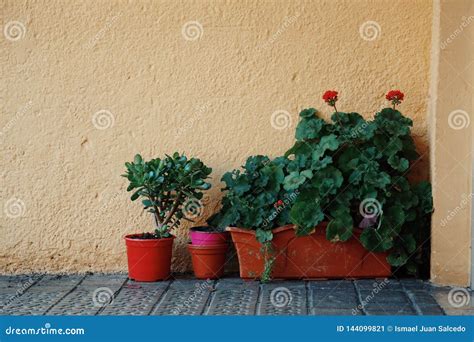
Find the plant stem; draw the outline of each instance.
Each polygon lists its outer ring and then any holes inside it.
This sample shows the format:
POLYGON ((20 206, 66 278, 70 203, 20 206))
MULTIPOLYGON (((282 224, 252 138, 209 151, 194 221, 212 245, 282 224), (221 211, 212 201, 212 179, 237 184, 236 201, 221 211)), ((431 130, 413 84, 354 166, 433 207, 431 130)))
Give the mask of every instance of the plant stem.
POLYGON ((174 201, 173 206, 171 210, 165 218, 162 223, 163 224, 167 224, 173 216, 178 208, 180 203, 181 197, 181 191, 177 193, 176 198, 174 201))

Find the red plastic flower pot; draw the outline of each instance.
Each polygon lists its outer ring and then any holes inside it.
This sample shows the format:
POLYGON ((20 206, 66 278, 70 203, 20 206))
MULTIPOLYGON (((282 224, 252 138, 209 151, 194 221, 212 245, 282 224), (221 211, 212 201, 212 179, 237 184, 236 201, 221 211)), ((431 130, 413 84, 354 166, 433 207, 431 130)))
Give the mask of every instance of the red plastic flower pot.
POLYGON ((212 230, 212 228, 205 226, 200 227, 194 227, 190 229, 189 237, 190 235, 192 245, 197 246, 203 246, 216 245, 227 244, 229 239, 229 232, 217 232, 212 230))
MULTIPOLYGON (((331 242, 326 239, 326 230, 327 222, 316 227, 315 232, 307 236, 296 237, 294 226, 290 225, 274 229, 272 244, 275 257, 272 274, 273 278, 294 278, 298 279, 309 278, 358 278, 387 277, 391 275, 391 268, 386 259, 388 253, 376 253, 366 250, 359 241, 362 229, 355 228, 353 237, 345 242, 331 242)), ((228 227, 237 251, 241 278, 260 278, 264 268, 264 257, 261 252, 261 245, 255 237, 255 231, 232 227, 228 227)))
POLYGON ((228 248, 228 244, 213 245, 207 246, 196 246, 188 243, 188 248, 191 254, 192 258, 193 267, 196 278, 201 279, 216 279, 222 277, 226 260, 226 253, 228 248))
POLYGON ((167 279, 170 275, 172 251, 174 236, 168 238, 154 239, 140 239, 141 234, 133 234, 125 236, 127 250, 129 278, 136 281, 146 282, 150 282, 167 279))

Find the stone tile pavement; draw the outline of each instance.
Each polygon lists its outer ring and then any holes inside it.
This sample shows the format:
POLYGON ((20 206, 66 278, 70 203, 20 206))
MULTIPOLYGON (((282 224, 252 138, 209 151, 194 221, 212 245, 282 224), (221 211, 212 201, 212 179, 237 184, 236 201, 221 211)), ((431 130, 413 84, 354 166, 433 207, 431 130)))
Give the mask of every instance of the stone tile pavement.
POLYGON ((324 280, 283 281, 275 280, 266 284, 255 281, 244 281, 237 277, 228 277, 217 281, 211 280, 197 280, 189 276, 178 276, 168 281, 152 283, 140 283, 128 280, 126 274, 89 274, 87 275, 34 275, 0 276, 0 315, 7 315, 447 315, 474 315, 474 299, 472 290, 461 288, 436 287, 425 281, 410 279, 324 280))

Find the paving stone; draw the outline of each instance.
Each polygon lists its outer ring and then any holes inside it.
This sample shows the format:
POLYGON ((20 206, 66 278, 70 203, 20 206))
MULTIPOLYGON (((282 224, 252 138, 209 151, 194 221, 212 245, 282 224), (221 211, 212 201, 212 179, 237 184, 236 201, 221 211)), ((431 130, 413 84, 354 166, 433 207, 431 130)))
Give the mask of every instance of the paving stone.
POLYGON ((371 290, 369 291, 375 290, 379 291, 395 290, 399 291, 403 289, 399 281, 395 279, 386 279, 366 279, 358 280, 354 281, 355 285, 361 290, 371 290))
POLYGON ((341 290, 339 287, 337 290, 327 289, 315 289, 310 286, 310 308, 316 309, 323 308, 337 308, 352 309, 356 308, 359 303, 358 299, 357 294, 354 287, 349 288, 345 290, 341 290))
POLYGON ((10 276, 0 275, 0 293, 12 293, 21 292, 25 290, 36 283, 36 282, 43 277, 40 275, 26 275, 10 276))
POLYGON ((6 307, 13 303, 16 299, 22 295, 42 277, 38 275, 34 275, 30 276, 0 276, 0 314, 6 314, 6 307))
POLYGON ((158 304, 156 308, 151 314, 154 315, 201 315, 204 310, 211 293, 214 289, 214 281, 206 280, 182 280, 176 279, 171 284, 162 299, 158 304))
POLYGON ((4 308, 6 313, 12 315, 43 315, 63 297, 75 288, 84 277, 84 276, 75 275, 71 276, 45 276, 37 283, 32 286, 22 295, 16 298, 4 308))
POLYGON ((275 281, 267 284, 261 285, 260 294, 260 303, 258 304, 257 313, 259 315, 304 315, 308 314, 307 305, 307 298, 306 283, 302 281, 275 281))
POLYGON ((456 289, 452 290, 458 294, 451 297, 449 293, 452 289, 450 288, 438 288, 433 290, 433 295, 436 300, 448 316, 449 315, 470 315, 474 316, 474 293, 470 290, 462 289, 456 289))
POLYGON ((351 281, 343 280, 315 280, 307 282, 309 283, 311 288, 316 289, 326 289, 339 290, 354 289, 354 285, 351 281))
POLYGON ((384 315, 399 316, 405 316, 409 315, 412 316, 418 314, 412 309, 405 309, 391 308, 387 308, 382 310, 377 311, 375 310, 371 310, 367 311, 367 315, 373 315, 380 316, 384 315))
POLYGON ((368 302, 387 303, 387 304, 392 303, 396 303, 405 304, 409 303, 409 299, 406 293, 402 291, 383 291, 379 292, 369 291, 364 291, 360 290, 360 297, 362 301, 368 302))
POLYGON ((197 280, 190 276, 181 276, 172 281, 149 283, 140 283, 127 280, 127 274, 101 274, 60 276, 52 275, 34 275, 0 276, 0 307, 5 306, 0 314, 19 315, 146 315, 282 315, 414 315, 418 314, 427 315, 474 315, 474 300, 472 292, 468 290, 464 305, 458 307, 449 297, 451 287, 434 287, 429 282, 412 279, 397 279, 333 280, 286 281, 275 280, 267 284, 262 284, 256 281, 245 281, 239 278, 225 278, 218 281, 209 281, 197 280))
POLYGON ((314 308, 313 312, 312 310, 312 315, 320 316, 321 315, 327 316, 334 315, 355 316, 363 315, 363 314, 360 310, 343 308, 337 309, 339 308, 314 308))
POLYGON ((149 315, 166 291, 171 281, 167 281, 152 283, 143 283, 128 281, 126 285, 122 287, 120 291, 110 304, 106 306, 104 310, 99 314, 104 315, 149 315))
POLYGON ((426 291, 422 291, 418 290, 414 291, 408 290, 407 293, 412 296, 412 297, 417 305, 421 306, 425 306, 434 305, 438 306, 438 304, 432 294, 426 291))
POLYGON ((400 282, 403 287, 407 290, 429 290, 433 287, 432 286, 429 282, 417 279, 401 279, 400 282))
POLYGON ((420 310, 423 315, 445 315, 445 313, 443 309, 438 305, 434 306, 419 306, 419 308, 420 310))
POLYGON ((95 315, 104 307, 114 300, 115 295, 119 290, 127 278, 124 276, 118 276, 90 275, 84 278, 81 282, 71 293, 67 294, 64 298, 46 313, 49 315, 95 315))
POLYGON ((255 315, 259 292, 259 282, 255 281, 247 281, 239 279, 223 279, 216 285, 216 289, 212 294, 209 309, 203 314, 210 315, 255 315))

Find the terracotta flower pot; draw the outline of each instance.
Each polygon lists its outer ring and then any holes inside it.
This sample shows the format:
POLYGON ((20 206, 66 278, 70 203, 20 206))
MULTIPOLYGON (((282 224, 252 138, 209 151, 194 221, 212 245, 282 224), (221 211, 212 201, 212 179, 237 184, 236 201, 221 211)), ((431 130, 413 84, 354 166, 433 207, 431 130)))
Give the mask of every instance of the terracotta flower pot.
POLYGON ((167 279, 170 275, 173 242, 174 240, 174 236, 168 238, 156 239, 140 239, 140 234, 125 235, 127 250, 129 278, 136 281, 149 282, 167 279))
MULTIPOLYGON (((387 277, 391 275, 391 268, 386 259, 387 253, 376 253, 366 250, 359 241, 362 230, 358 228, 354 228, 354 237, 347 241, 334 243, 327 240, 325 235, 327 222, 318 226, 310 236, 296 237, 294 226, 290 225, 273 229, 274 237, 272 241, 275 258, 272 275, 275 278, 354 278, 387 277)), ((241 278, 259 278, 264 268, 264 257, 261 252, 261 244, 256 240, 255 231, 238 228, 228 227, 237 251, 241 278)))
POLYGON ((216 279, 222 277, 226 260, 226 253, 228 248, 227 244, 204 246, 196 246, 192 244, 188 244, 188 248, 191 254, 192 258, 193 267, 196 278, 201 279, 216 279))
POLYGON ((214 230, 208 226, 201 226, 199 227, 195 227, 191 228, 189 234, 191 239, 192 245, 199 246, 218 245, 223 244, 227 244, 229 239, 229 232, 219 232, 214 230))

